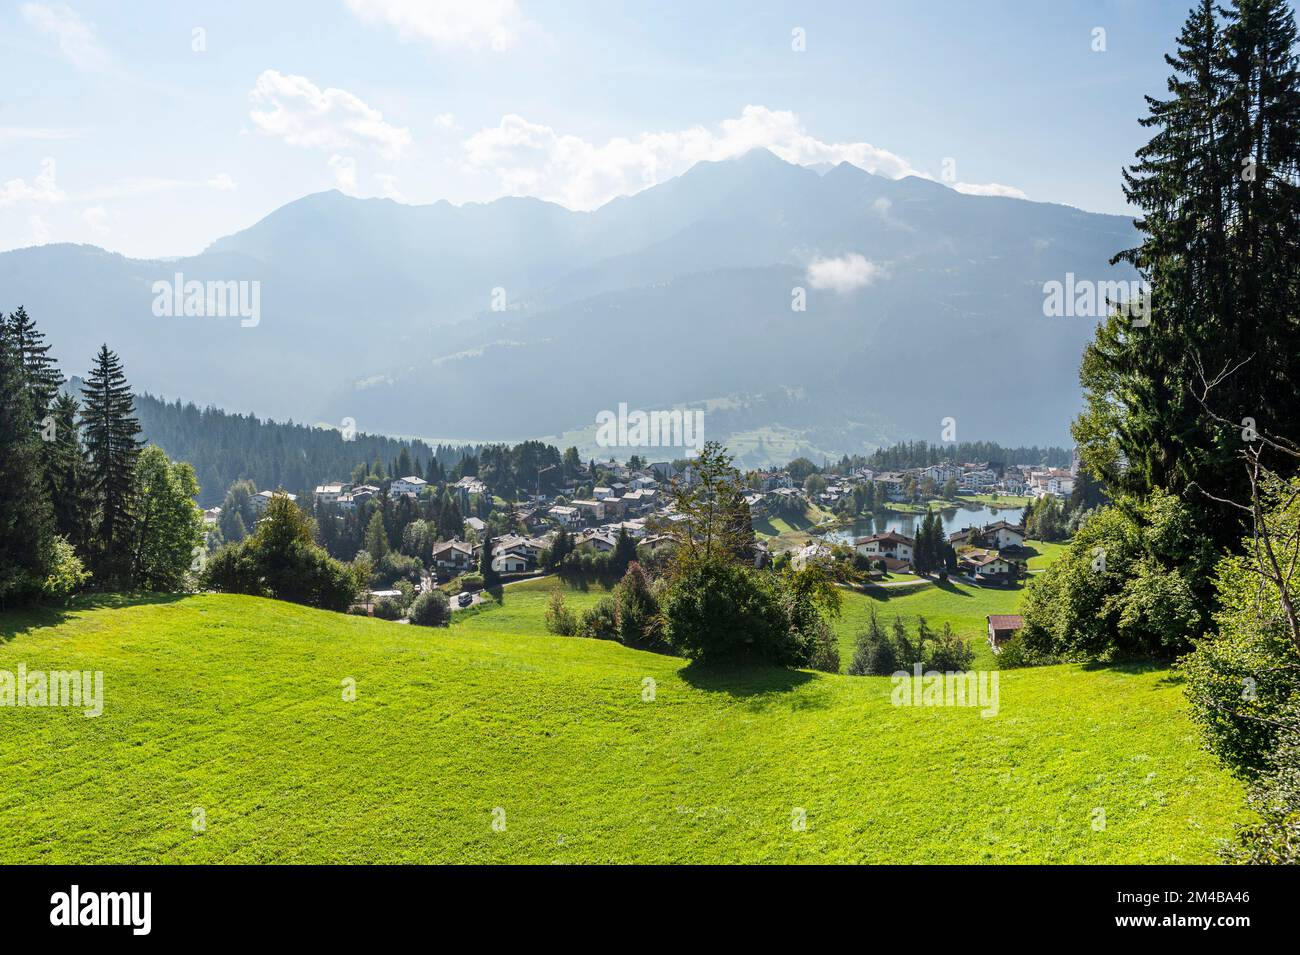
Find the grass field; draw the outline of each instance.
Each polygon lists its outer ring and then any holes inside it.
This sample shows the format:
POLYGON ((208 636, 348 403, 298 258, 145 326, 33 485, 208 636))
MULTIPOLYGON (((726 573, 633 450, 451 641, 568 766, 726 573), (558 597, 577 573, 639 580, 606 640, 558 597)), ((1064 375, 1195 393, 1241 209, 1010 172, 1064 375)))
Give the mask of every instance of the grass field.
MULTIPOLYGON (((998 715, 983 718, 975 708, 891 706, 889 680, 760 669, 717 672, 605 642, 547 636, 539 623, 549 581, 506 587, 500 604, 462 614, 451 630, 433 630, 332 614, 249 597, 217 596, 75 604, 69 611, 0 615, 0 670, 89 669, 105 673, 104 712, 96 719, 68 709, 0 708, 0 862, 950 862, 1207 862, 1242 814, 1240 788, 1197 743, 1176 678, 1165 669, 1058 667, 1001 673, 998 715), (347 679, 356 680, 356 700, 342 699, 347 679), (653 702, 642 700, 647 677, 656 683, 653 702), (205 813, 205 831, 193 829, 196 806, 205 813), (806 830, 791 825, 804 810, 806 830)), ((973 621, 966 595, 932 589, 883 601, 887 608, 973 621)), ((846 629, 870 598, 860 597, 840 623, 846 629)), ((593 590, 570 596, 574 607, 599 598, 593 590)))

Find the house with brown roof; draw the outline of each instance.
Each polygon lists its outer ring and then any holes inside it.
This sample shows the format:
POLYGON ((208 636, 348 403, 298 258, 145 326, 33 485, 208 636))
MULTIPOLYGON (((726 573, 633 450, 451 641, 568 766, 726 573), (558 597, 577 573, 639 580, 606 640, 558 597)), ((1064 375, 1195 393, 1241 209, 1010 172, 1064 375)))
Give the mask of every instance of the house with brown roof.
POLYGON ((1016 632, 1024 627, 1024 618, 1020 615, 987 615, 987 620, 989 644, 996 653, 1002 644, 1006 643, 1016 632))

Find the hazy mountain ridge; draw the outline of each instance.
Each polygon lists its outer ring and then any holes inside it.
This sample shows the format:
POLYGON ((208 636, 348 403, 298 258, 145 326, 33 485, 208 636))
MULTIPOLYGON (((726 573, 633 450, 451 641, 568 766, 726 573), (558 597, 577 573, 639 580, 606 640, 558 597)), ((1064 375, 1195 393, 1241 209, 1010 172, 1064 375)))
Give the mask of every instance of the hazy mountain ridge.
MULTIPOLYGON (((274 417, 337 421, 350 416, 365 430, 410 434, 471 435, 515 439, 585 427, 617 403, 656 408, 787 387, 807 395, 803 409, 822 423, 816 447, 857 452, 867 438, 862 427, 844 428, 843 449, 823 443, 841 421, 878 422, 878 440, 931 435, 943 415, 957 416, 963 437, 1059 443, 1078 404, 1077 363, 1094 321, 1042 317, 1042 283, 1070 272, 1094 278, 1132 278, 1131 270, 1107 267, 1108 257, 1135 239, 1130 220, 1025 200, 967 196, 925 179, 888 180, 845 164, 824 171, 795 166, 761 150, 735 160, 697 165, 684 175, 590 212, 574 212, 537 199, 417 206, 325 193, 303 197, 195 256, 171 261, 130 260, 89 246, 47 246, 0 254, 0 283, 7 309, 24 303, 46 330, 67 372, 80 372, 102 340, 120 352, 136 388, 274 417), (177 273, 188 279, 261 281, 261 317, 255 328, 229 318, 156 318, 151 283, 177 273), (881 270, 871 285, 843 292, 809 286, 810 262, 861 254, 881 270), (806 288, 808 311, 791 311, 791 289, 806 288), (508 311, 492 311, 493 296, 503 293, 508 311)), ((747 422, 718 415, 728 429, 747 422)))

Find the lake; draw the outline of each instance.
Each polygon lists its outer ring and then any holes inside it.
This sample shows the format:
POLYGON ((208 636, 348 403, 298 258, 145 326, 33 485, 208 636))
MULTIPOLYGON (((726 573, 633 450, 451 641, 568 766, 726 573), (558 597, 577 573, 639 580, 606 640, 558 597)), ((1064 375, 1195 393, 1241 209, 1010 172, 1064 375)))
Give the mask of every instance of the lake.
MULTIPOLYGON (((862 518, 850 525, 826 532, 822 537, 829 543, 851 543, 855 538, 893 531, 913 539, 924 514, 909 514, 887 511, 872 517, 862 518)), ((1019 523, 1024 508, 992 505, 955 504, 951 507, 936 511, 941 519, 945 535, 976 525, 985 525, 1002 519, 1012 524, 1019 523)))

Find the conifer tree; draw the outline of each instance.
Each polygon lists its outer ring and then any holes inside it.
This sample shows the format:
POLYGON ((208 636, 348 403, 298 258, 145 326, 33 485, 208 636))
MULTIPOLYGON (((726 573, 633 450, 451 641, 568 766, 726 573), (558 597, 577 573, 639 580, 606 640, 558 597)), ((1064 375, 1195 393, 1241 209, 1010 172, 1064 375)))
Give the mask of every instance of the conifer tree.
POLYGON ((0 608, 34 598, 48 571, 53 551, 53 530, 49 504, 41 481, 40 440, 32 424, 31 402, 21 355, 7 327, 0 329, 0 486, 6 490, 0 497, 0 608))
POLYGON ((83 399, 82 421, 90 464, 90 487, 97 514, 91 561, 97 577, 103 580, 121 579, 128 571, 128 546, 132 524, 131 506, 135 463, 140 450, 139 425, 133 414, 133 399, 118 357, 104 345, 97 356, 82 391, 83 399))

